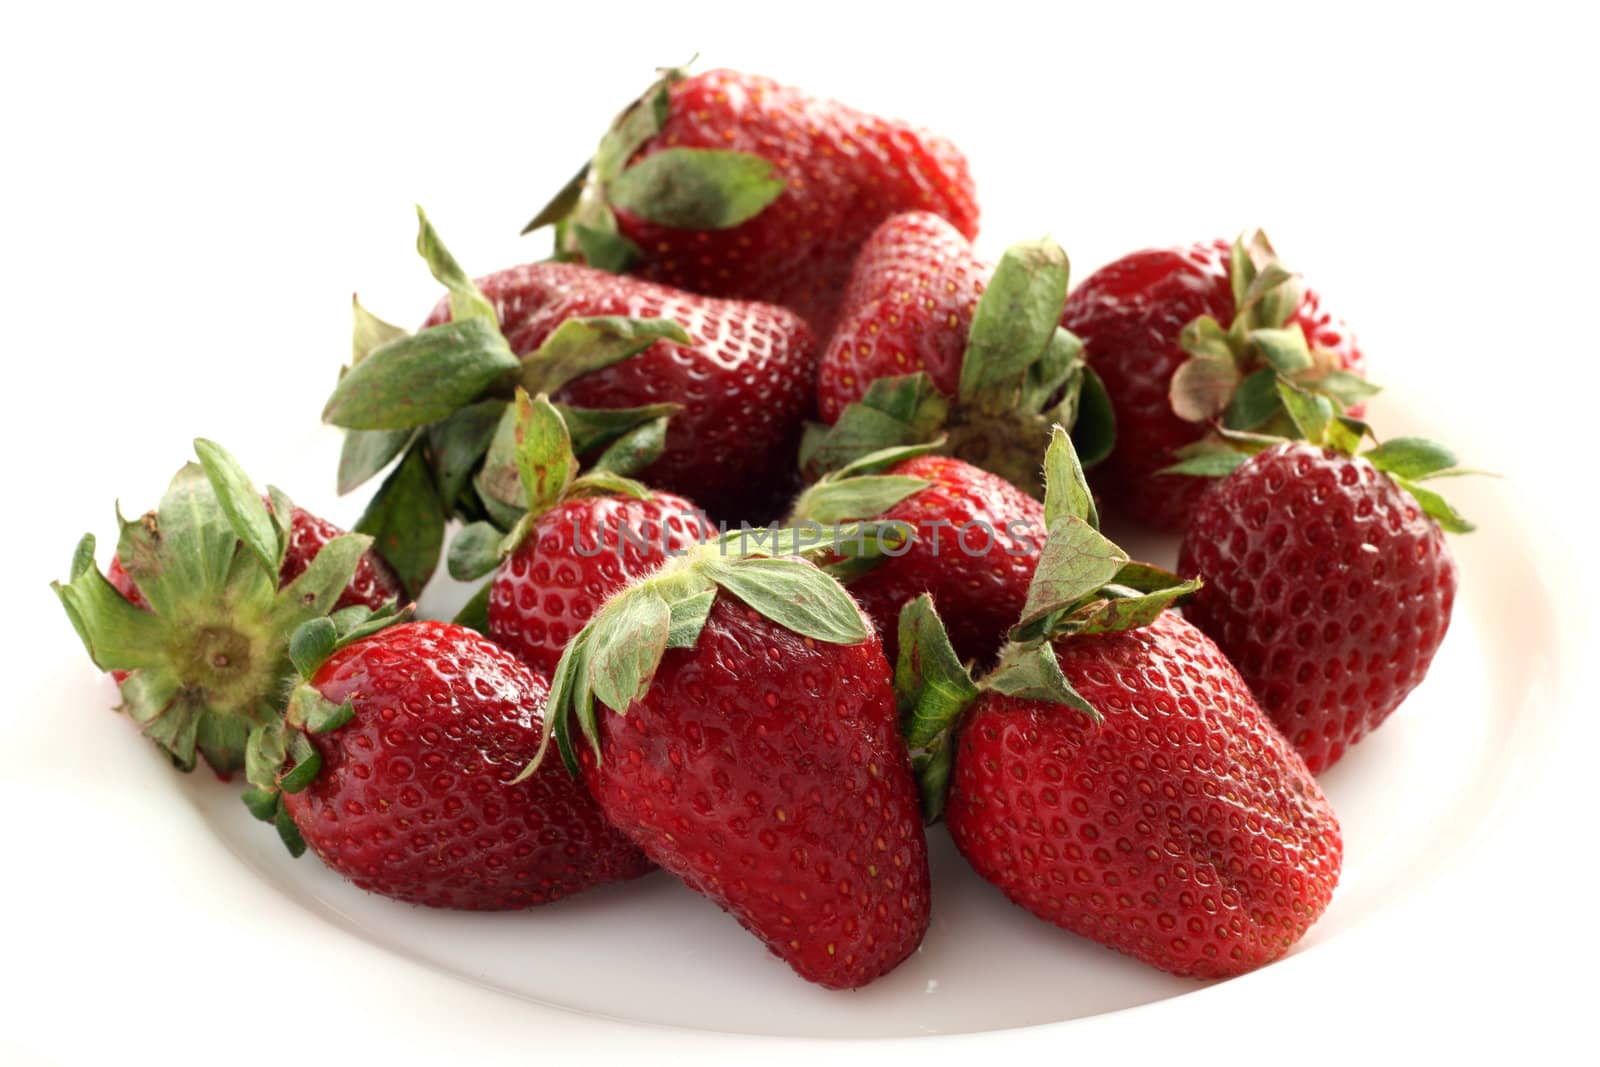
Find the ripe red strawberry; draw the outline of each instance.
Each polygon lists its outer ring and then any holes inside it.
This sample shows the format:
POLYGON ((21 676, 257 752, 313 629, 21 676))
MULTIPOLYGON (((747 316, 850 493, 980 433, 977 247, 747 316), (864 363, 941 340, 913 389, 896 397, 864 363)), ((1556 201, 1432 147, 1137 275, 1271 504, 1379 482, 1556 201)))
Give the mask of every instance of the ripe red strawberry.
POLYGON ((874 621, 891 662, 897 655, 897 623, 903 605, 928 592, 950 621, 950 638, 961 659, 990 663, 1010 625, 1021 613, 1046 532, 1041 504, 1004 480, 958 459, 924 454, 898 460, 892 451, 837 472, 806 491, 795 504, 792 520, 827 525, 840 522, 867 521, 901 524, 912 537, 902 551, 883 556, 869 569, 845 580, 851 594, 874 621))
POLYGON ((977 231, 978 206, 965 159, 948 141, 902 123, 886 120, 754 75, 717 70, 691 76, 672 70, 618 119, 589 165, 523 232, 557 222, 557 252, 696 292, 793 307, 824 336, 858 249, 880 222, 899 211, 922 210, 937 213, 970 239, 977 231))
POLYGON ((469 526, 460 533, 450 555, 451 575, 466 581, 496 571, 487 591, 485 632, 540 673, 550 674, 556 667, 568 643, 611 595, 717 532, 691 502, 675 495, 650 491, 638 483, 602 472, 576 477, 577 467, 561 416, 546 398, 518 393, 515 442, 526 515, 506 538, 488 524, 469 526))
POLYGON ((242 767, 248 731, 281 711, 290 635, 300 623, 341 609, 364 614, 393 600, 400 591, 386 565, 369 552, 371 537, 347 534, 297 508, 276 488, 264 500, 232 457, 214 443, 195 442, 203 465, 189 464, 175 476, 158 508, 134 522, 123 522, 117 550, 105 577, 95 569, 93 535, 80 541, 69 582, 53 586, 97 667, 110 672, 121 690, 122 708, 186 771, 202 756, 223 779, 242 767))
POLYGON ((1091 462, 1109 451, 1112 428, 1103 395, 1084 365, 1078 340, 1059 325, 1067 289, 1068 263, 1063 251, 1050 240, 1013 245, 993 270, 975 256, 967 239, 942 219, 927 213, 904 213, 883 222, 863 247, 844 297, 837 324, 824 349, 818 380, 818 412, 831 429, 811 433, 801 454, 807 476, 849 463, 870 451, 945 438, 940 448, 1038 494, 1038 461, 1055 423, 1075 430, 1091 462))
POLYGON ((891 969, 916 949, 929 920, 929 874, 909 761, 898 731, 889 669, 872 626, 838 585, 810 564, 794 558, 729 557, 707 545, 613 598, 569 647, 553 680, 551 722, 564 757, 581 771, 607 819, 631 838, 650 858, 729 911, 803 978, 831 988, 858 988, 891 969), (583 736, 570 734, 566 717, 575 710, 583 736))
POLYGON ((1186 615, 1221 646, 1266 711, 1315 773, 1331 765, 1353 744, 1384 721, 1422 679, 1448 628, 1457 582, 1456 568, 1434 512, 1453 530, 1466 527, 1433 493, 1406 480, 1434 475, 1455 466, 1449 452, 1413 439, 1395 439, 1358 457, 1308 443, 1284 443, 1256 454, 1204 493, 1195 505, 1180 548, 1179 569, 1202 575, 1206 584, 1185 609, 1186 615))
MULTIPOLYGON (((810 330, 793 312, 772 305, 711 299, 573 264, 533 263, 479 278, 476 284, 494 306, 507 341, 519 357, 535 352, 569 319, 603 316, 675 320, 697 343, 687 345, 661 339, 628 360, 582 376, 554 394, 557 400, 590 409, 621 409, 666 403, 682 405, 670 418, 660 458, 635 473, 645 482, 695 498, 713 515, 760 522, 769 519, 775 493, 792 487, 770 473, 795 452, 803 419, 810 408, 816 357, 810 330)), ((449 320, 449 302, 442 302, 427 319, 425 327, 449 320)))
POLYGON ((1308 769, 1254 702, 1244 682, 1205 634, 1165 608, 1197 586, 1130 560, 1095 529, 1096 515, 1064 434, 1058 432, 1048 456, 1051 531, 1021 620, 995 671, 976 684, 960 669, 929 600, 914 601, 903 616, 900 690, 909 741, 917 750, 930 817, 943 813, 956 844, 977 872, 1038 917, 1176 974, 1206 978, 1236 975, 1284 954, 1326 908, 1338 877, 1343 849, 1338 823, 1308 769))
POLYGON ((1359 415, 1361 401, 1375 391, 1362 380, 1364 358, 1348 328, 1324 308, 1320 297, 1279 266, 1265 237, 1258 232, 1248 244, 1213 241, 1187 247, 1136 252, 1096 271, 1068 296, 1063 324, 1083 340, 1086 357, 1109 391, 1118 429, 1118 444, 1098 474, 1095 485, 1117 509, 1144 523, 1170 530, 1180 529, 1202 485, 1193 480, 1159 473, 1183 458, 1180 451, 1204 438, 1213 417, 1232 429, 1286 432, 1271 386, 1274 369, 1288 374, 1301 384, 1323 391, 1359 415), (1300 334, 1299 341, 1276 333, 1284 328, 1300 334))
POLYGON ((651 868, 644 856, 608 825, 580 784, 555 765, 513 785, 510 781, 538 748, 549 685, 509 653, 464 626, 429 621, 392 625, 337 648, 318 666, 309 662, 338 640, 332 623, 325 626, 322 649, 297 634, 297 657, 310 675, 291 698, 287 729, 268 726, 252 739, 255 790, 247 799, 257 814, 276 822, 293 852, 309 845, 331 868, 366 890, 415 904, 462 909, 512 909, 547 903, 596 884, 639 876, 651 868))

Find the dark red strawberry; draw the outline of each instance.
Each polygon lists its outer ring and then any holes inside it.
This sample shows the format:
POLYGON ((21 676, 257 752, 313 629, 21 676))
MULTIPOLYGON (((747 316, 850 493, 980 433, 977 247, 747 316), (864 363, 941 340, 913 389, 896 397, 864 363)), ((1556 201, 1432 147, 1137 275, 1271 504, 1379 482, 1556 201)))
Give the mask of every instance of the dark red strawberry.
POLYGON ((890 660, 897 656, 897 624, 902 607, 922 593, 930 593, 949 622, 951 640, 962 659, 990 663, 1010 625, 1019 617, 1046 532, 1041 504, 1004 480, 958 459, 924 454, 897 460, 890 451, 825 478, 798 499, 792 517, 795 522, 814 522, 827 527, 839 522, 868 521, 900 524, 911 537, 902 550, 880 557, 870 569, 845 579, 851 594, 875 622, 890 660))
POLYGON ((1215 640, 1236 666, 1262 706, 1315 773, 1331 765, 1353 744, 1382 723, 1422 680, 1448 628, 1457 584, 1456 568, 1435 513, 1454 531, 1468 528, 1434 493, 1411 482, 1453 469, 1455 459, 1444 449, 1415 439, 1394 439, 1360 457, 1306 443, 1283 443, 1254 455, 1198 498, 1184 534, 1178 563, 1182 572, 1202 574, 1206 584, 1184 609, 1187 616, 1215 640))
POLYGON ((1232 977, 1285 954, 1327 907, 1339 875, 1343 845, 1337 820, 1308 769, 1255 703, 1243 680, 1204 633, 1166 608, 1197 585, 1134 562, 1097 532, 1090 498, 1061 433, 1051 447, 1051 532, 1021 622, 995 671, 975 685, 960 668, 928 600, 913 601, 902 622, 902 642, 913 648, 896 680, 932 816, 942 811, 956 844, 978 873, 1044 920, 1176 974, 1203 978, 1232 977))
POLYGON ((1207 242, 1188 247, 1135 252, 1095 272, 1069 295, 1063 323, 1083 340, 1086 356, 1110 394, 1118 429, 1118 445, 1097 475, 1096 486, 1117 509, 1144 523, 1166 529, 1180 529, 1201 487, 1194 480, 1159 473, 1183 458, 1183 450, 1206 437, 1211 419, 1230 429, 1287 433, 1272 387, 1274 371, 1327 394, 1359 416, 1361 402, 1375 390, 1361 379, 1365 361, 1347 327, 1325 310, 1319 296, 1280 266, 1264 236, 1258 232, 1248 243, 1207 242))
POLYGON ((399 591, 385 565, 370 553, 371 537, 347 534, 297 508, 276 488, 264 500, 232 457, 214 443, 202 440, 195 445, 202 462, 178 471, 157 509, 123 526, 107 576, 95 570, 93 535, 80 542, 69 582, 53 586, 96 665, 111 673, 121 690, 122 707, 185 771, 193 768, 199 755, 224 779, 242 767, 249 730, 281 713, 291 633, 301 623, 339 609, 363 613, 391 601, 399 591))
POLYGON ((969 239, 977 233, 978 206, 965 159, 949 142, 902 123, 880 118, 763 78, 723 69, 690 76, 672 70, 618 119, 589 165, 523 232, 556 222, 558 252, 700 293, 774 303, 795 309, 825 336, 857 250, 881 221, 898 212, 923 209, 943 217, 969 239))
MULTIPOLYGON (((255 790, 246 798, 258 815, 275 821, 295 854, 308 844, 329 866, 361 888, 410 903, 461 909, 513 909, 548 903, 593 885, 640 876, 651 868, 644 856, 606 823, 580 784, 556 765, 510 784, 538 748, 549 685, 506 651, 465 627, 432 621, 395 624, 336 648, 319 666, 308 662, 322 651, 306 635, 296 635, 297 658, 310 676, 291 697, 287 728, 265 728, 252 742, 255 790)), ((324 627, 325 648, 338 642, 332 623, 324 627)))
POLYGON ((490 520, 505 531, 516 519, 517 501, 496 497, 480 470, 497 434, 505 436, 513 416, 507 404, 515 387, 556 397, 578 454, 618 473, 638 475, 669 491, 689 496, 718 518, 762 522, 772 519, 796 485, 775 471, 788 471, 814 391, 815 357, 810 331, 794 313, 771 305, 712 299, 567 263, 535 263, 489 275, 478 285, 469 280, 423 217, 418 249, 450 294, 414 336, 357 310, 356 358, 329 399, 323 418, 348 430, 340 471, 341 490, 351 489, 403 454, 362 526, 410 536, 411 549, 385 547, 386 559, 404 555, 422 580, 437 561, 447 516, 490 520))
POLYGON ((917 947, 929 920, 929 874, 909 761, 897 729, 890 672, 871 624, 836 583, 801 559, 724 556, 720 546, 706 546, 614 597, 570 646, 553 680, 551 723, 564 757, 582 772, 607 819, 636 842, 649 857, 725 908, 804 978, 831 988, 858 988, 893 968, 917 947), (575 712, 581 732, 571 731, 566 718, 575 712))
POLYGON ((1049 240, 1013 245, 993 270, 975 256, 967 239, 936 215, 908 212, 886 220, 866 243, 857 261, 819 371, 818 409, 830 429, 811 432, 802 451, 802 467, 809 478, 849 463, 870 451, 932 441, 944 435, 940 448, 1038 494, 1038 461, 1055 423, 1074 429, 1091 461, 1109 451, 1112 428, 1104 394, 1085 367, 1076 337, 1059 326, 1067 288, 1068 263, 1062 250, 1049 240))

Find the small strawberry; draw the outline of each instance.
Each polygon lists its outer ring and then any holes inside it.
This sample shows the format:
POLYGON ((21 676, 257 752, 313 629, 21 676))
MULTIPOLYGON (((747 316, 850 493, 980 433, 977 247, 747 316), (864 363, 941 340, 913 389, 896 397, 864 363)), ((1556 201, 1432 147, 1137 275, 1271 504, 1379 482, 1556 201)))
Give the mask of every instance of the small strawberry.
MULTIPOLYGON (((536 670, 547 675, 554 670, 568 642, 613 593, 717 532, 691 502, 675 495, 650 491, 635 481, 600 471, 580 477, 565 423, 545 396, 531 399, 519 389, 516 399, 515 456, 509 459, 525 495, 526 517, 505 537, 489 523, 471 524, 458 534, 449 554, 451 576, 472 581, 494 569, 495 577, 480 596, 486 597, 485 633, 536 670)), ((492 447, 488 471, 499 462, 492 447)))
POLYGON ((888 121, 759 77, 720 69, 692 76, 672 69, 619 117, 588 164, 523 231, 555 223, 557 253, 609 270, 624 270, 694 292, 778 304, 795 309, 825 336, 857 251, 878 224, 898 211, 923 210, 942 216, 969 239, 977 232, 978 207, 965 159, 949 142, 899 122, 888 121))
POLYGON ((703 546, 611 599, 569 646, 552 681, 550 732, 571 769, 580 769, 605 816, 657 863, 726 909, 805 979, 832 988, 858 988, 893 968, 918 946, 929 921, 929 872, 908 756, 897 730, 890 672, 871 624, 836 582, 798 558, 728 557, 721 543, 703 546), (575 713, 582 738, 568 725, 575 713))
POLYGON ((305 679, 291 696, 286 720, 262 726, 250 738, 251 789, 244 799, 258 817, 274 822, 295 856, 308 845, 333 869, 361 888, 410 903, 461 909, 513 909, 548 903, 593 885, 640 876, 651 868, 644 856, 606 823, 579 783, 555 766, 514 784, 510 781, 538 748, 549 685, 507 652, 469 629, 451 624, 377 619, 341 632, 331 619, 302 629, 294 637, 295 661, 305 679))
POLYGON ((1281 266, 1263 233, 1228 245, 1222 241, 1131 254, 1095 272, 1068 296, 1063 323, 1083 340, 1086 358, 1104 382, 1115 413, 1119 443, 1098 473, 1095 485, 1117 509, 1142 522, 1164 529, 1180 530, 1201 484, 1161 473, 1205 437, 1211 420, 1235 431, 1290 432, 1273 386, 1279 374, 1331 397, 1359 416, 1361 403, 1377 390, 1363 380, 1364 359, 1348 329, 1324 309, 1320 297, 1281 266))
POLYGON ((515 419, 507 403, 516 385, 558 400, 579 454, 694 499, 719 518, 767 520, 794 486, 771 475, 774 457, 792 456, 812 397, 816 359, 809 330, 793 312, 768 305, 707 298, 573 264, 536 262, 470 282, 424 218, 418 247, 451 296, 431 314, 420 332, 411 337, 358 311, 358 358, 329 399, 324 418, 349 430, 339 483, 348 491, 399 455, 416 456, 414 477, 404 460, 391 479, 412 487, 392 495, 401 507, 393 526, 430 532, 419 553, 437 560, 446 515, 490 519, 505 529, 516 502, 495 499, 474 476, 501 422, 515 419))
POLYGON ((1110 404, 1081 357, 1081 344, 1060 323, 1068 282, 1068 261, 1059 246, 1048 240, 1013 245, 992 272, 973 252, 966 238, 937 217, 924 212, 892 216, 875 231, 858 259, 819 370, 818 409, 829 428, 812 428, 802 450, 802 469, 810 477, 847 464, 872 451, 935 440, 943 431, 941 450, 997 474, 1032 493, 1039 494, 1038 463, 1054 424, 1071 426, 1091 463, 1111 449, 1110 404))
POLYGON ((342 533, 297 508, 275 487, 264 500, 232 457, 211 441, 194 442, 201 464, 188 464, 174 477, 158 508, 134 522, 122 521, 118 548, 106 577, 94 568, 94 536, 85 535, 75 555, 69 582, 52 584, 96 666, 111 673, 121 689, 122 709, 185 771, 193 769, 198 754, 225 780, 243 766, 246 739, 252 727, 282 714, 282 685, 290 673, 288 642, 298 624, 338 610, 368 613, 365 605, 398 592, 384 564, 369 553, 371 537, 342 533))
POLYGON ((791 522, 823 526, 855 520, 902 525, 910 535, 901 550, 887 552, 861 573, 843 578, 852 596, 873 619, 891 661, 896 655, 897 620, 904 604, 928 592, 950 620, 950 637, 962 659, 990 663, 1008 627, 1020 614, 1046 532, 1040 503, 1003 479, 955 458, 922 454, 916 447, 879 452, 824 478, 797 499, 791 522))
MULTIPOLYGON (((1185 614, 1226 652, 1262 706, 1315 773, 1331 765, 1353 744, 1381 724, 1422 680, 1449 626, 1458 574, 1441 528, 1460 533, 1471 527, 1420 480, 1459 472, 1449 450, 1417 438, 1396 438, 1354 456, 1359 437, 1323 410, 1321 426, 1314 419, 1301 428, 1308 442, 1276 444, 1248 458, 1198 498, 1181 542, 1179 568, 1203 576, 1207 584, 1185 608, 1185 614)), ((1314 397, 1293 397, 1297 411, 1317 412, 1314 397)))
POLYGON ((918 759, 932 815, 942 811, 954 841, 976 871, 1017 903, 1045 920, 1178 975, 1210 978, 1234 976, 1284 955, 1326 908, 1340 872, 1342 843, 1338 822, 1308 769, 1256 705, 1243 681, 1207 636, 1165 607, 1196 586, 1129 559, 1096 531, 1087 486, 1060 482, 1074 472, 1063 433, 1049 458, 1053 486, 1069 490, 1045 507, 1053 523, 1023 617, 996 670, 976 686, 960 669, 928 601, 913 602, 902 619, 900 689, 909 741, 926 752, 918 759))

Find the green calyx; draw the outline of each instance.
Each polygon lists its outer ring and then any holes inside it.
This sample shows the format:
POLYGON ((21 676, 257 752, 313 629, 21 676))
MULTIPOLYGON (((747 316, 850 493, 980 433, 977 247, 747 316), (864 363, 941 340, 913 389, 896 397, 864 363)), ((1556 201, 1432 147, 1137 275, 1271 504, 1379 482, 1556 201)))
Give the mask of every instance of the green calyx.
POLYGON ((1335 400, 1280 378, 1275 384, 1279 402, 1293 432, 1285 436, 1225 430, 1178 451, 1180 461, 1162 472, 1205 477, 1225 477, 1257 453, 1290 440, 1299 440, 1349 456, 1365 459, 1413 497, 1424 512, 1450 533, 1469 533, 1475 528, 1437 492, 1419 483, 1434 479, 1486 473, 1459 466, 1455 454, 1443 445, 1418 437, 1392 438, 1361 451, 1363 439, 1377 439, 1369 424, 1342 414, 1335 400))
POLYGON ((282 685, 291 672, 289 640, 298 625, 330 614, 373 539, 360 534, 346 534, 325 545, 295 582, 279 589, 279 573, 289 542, 293 505, 281 491, 269 488, 270 509, 232 456, 211 441, 195 441, 199 463, 186 465, 173 479, 156 510, 133 522, 122 520, 117 555, 149 606, 148 612, 127 601, 94 566, 94 536, 86 534, 75 553, 69 581, 51 584, 96 666, 129 673, 121 685, 122 709, 185 771, 193 769, 198 753, 221 776, 242 769, 250 730, 282 715, 282 685))
POLYGON ((338 705, 325 698, 311 682, 321 665, 339 649, 411 618, 413 606, 398 608, 392 604, 376 612, 359 605, 306 621, 291 634, 288 655, 300 680, 291 691, 284 712, 252 727, 244 747, 244 767, 249 787, 240 799, 259 820, 274 824, 285 846, 296 857, 304 853, 306 845, 284 806, 284 795, 304 791, 321 771, 322 759, 309 736, 329 733, 349 724, 355 713, 349 698, 338 705))
POLYGON ((1179 341, 1190 358, 1175 371, 1168 390, 1173 412, 1185 420, 1198 423, 1216 422, 1222 430, 1290 434, 1293 424, 1281 404, 1276 384, 1281 380, 1328 398, 1340 412, 1375 395, 1380 390, 1359 376, 1342 369, 1334 353, 1310 347, 1300 326, 1291 320, 1303 294, 1299 280, 1281 264, 1263 231, 1236 240, 1230 256, 1230 279, 1235 307, 1234 318, 1226 331, 1210 316, 1202 316, 1184 327, 1179 341))
POLYGON ((602 270, 621 272, 641 257, 641 249, 619 232, 617 209, 664 227, 689 230, 714 230, 732 228, 762 213, 783 191, 786 184, 769 161, 756 154, 718 149, 678 147, 661 149, 634 161, 634 157, 661 131, 669 114, 671 85, 687 76, 683 67, 663 70, 658 80, 614 121, 593 156, 522 230, 524 234, 552 225, 555 230, 555 259, 583 261, 602 270))
MULTIPOLYGON (((599 316, 564 321, 535 352, 518 357, 500 331, 497 309, 471 281, 419 207, 418 252, 447 291, 452 319, 414 334, 381 320, 355 302, 352 359, 326 403, 323 420, 346 430, 338 471, 338 491, 346 494, 388 469, 389 473, 356 529, 372 534, 413 597, 439 565, 447 520, 486 521, 504 532, 512 529, 525 510, 514 470, 486 474, 499 443, 501 456, 509 456, 517 390, 550 395, 576 379, 634 357, 659 341, 693 345, 694 339, 674 320, 599 316), (485 495, 485 483, 503 490, 485 495)), ((569 427, 572 450, 600 469, 626 476, 650 465, 663 449, 667 420, 681 405, 664 403, 628 409, 588 409, 556 404, 569 427)))
POLYGON ((955 398, 942 396, 923 372, 875 380, 861 399, 847 407, 833 427, 809 429, 801 454, 802 470, 811 478, 883 449, 932 441, 941 436, 940 450, 990 471, 1036 495, 1041 492, 1037 463, 1055 425, 1071 426, 1081 454, 1092 464, 1110 454, 1115 424, 1103 385, 1085 363, 1081 341, 1060 325, 1070 273, 1067 258, 1057 243, 1047 239, 1014 245, 1003 255, 973 315, 955 398))
POLYGON ((573 717, 599 762, 598 704, 621 716, 648 692, 666 650, 694 648, 719 592, 729 593, 768 619, 806 638, 846 646, 867 640, 871 631, 852 599, 830 574, 798 557, 773 553, 794 544, 763 545, 736 534, 718 541, 694 547, 611 598, 568 645, 553 675, 543 740, 533 760, 515 780, 524 780, 541 765, 552 739, 571 773, 579 771, 571 727, 573 717))
POLYGON ((968 666, 960 663, 929 597, 924 596, 902 608, 896 682, 903 732, 911 749, 923 796, 925 817, 931 822, 942 813, 953 751, 953 738, 964 712, 985 691, 1062 705, 1099 722, 1102 715, 1071 687, 1053 651, 1057 641, 1148 626, 1178 599, 1200 588, 1200 580, 1185 581, 1159 568, 1135 562, 1098 531, 1098 517, 1069 435, 1058 425, 1046 450, 1044 511, 1049 530, 1022 613, 994 669, 975 682, 968 666))

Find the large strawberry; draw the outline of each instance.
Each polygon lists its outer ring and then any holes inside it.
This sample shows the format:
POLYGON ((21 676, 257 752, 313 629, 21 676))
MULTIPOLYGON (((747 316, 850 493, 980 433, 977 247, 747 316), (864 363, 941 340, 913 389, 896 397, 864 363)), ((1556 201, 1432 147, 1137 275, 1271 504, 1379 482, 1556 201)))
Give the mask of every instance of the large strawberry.
POLYGON ((909 535, 903 547, 878 557, 869 568, 844 578, 851 594, 875 622, 890 660, 897 654, 897 622, 902 607, 922 593, 930 593, 950 622, 950 637, 962 659, 990 663, 1008 627, 1019 617, 1046 532, 1040 503, 1005 480, 958 459, 920 453, 919 447, 878 452, 822 479, 797 499, 791 521, 824 527, 843 522, 868 521, 901 525, 909 535))
MULTIPOLYGON (((977 872, 1038 917, 1176 974, 1204 978, 1233 976, 1271 961, 1288 951, 1327 907, 1339 874, 1343 845, 1337 820, 1305 764, 1274 728, 1219 649, 1201 631, 1165 608, 1195 585, 1133 562, 1096 531, 1086 487, 1080 484, 1046 509, 1054 521, 1023 618, 996 670, 976 686, 957 666, 928 601, 914 602, 903 620, 900 684, 912 743, 929 748, 921 767, 933 814, 949 789, 943 813, 956 844, 977 872)), ((1051 474, 1067 474, 1062 434, 1051 474)))
POLYGON ((124 710, 183 770, 193 769, 198 755, 223 779, 243 767, 249 730, 281 714, 284 682, 290 674, 288 643, 297 625, 337 610, 367 613, 366 604, 393 590, 386 568, 368 554, 371 537, 344 533, 301 512, 275 487, 264 500, 232 457, 213 442, 195 441, 199 462, 179 470, 156 509, 135 521, 122 520, 117 551, 107 577, 94 568, 95 537, 85 535, 74 557, 70 581, 53 586, 95 664, 117 678, 124 710))
POLYGON ((553 395, 561 405, 580 456, 604 455, 608 466, 696 500, 714 517, 761 522, 771 518, 794 485, 771 470, 789 466, 814 389, 815 356, 810 332, 796 314, 770 305, 706 298, 573 264, 539 262, 470 281, 423 218, 418 248, 450 295, 413 337, 358 311, 357 359, 331 396, 323 416, 350 432, 341 466, 341 489, 353 488, 402 453, 406 455, 374 505, 396 531, 409 531, 416 557, 431 569, 439 554, 445 516, 487 518, 508 529, 517 501, 498 499, 475 476, 498 426, 515 419, 507 404, 516 385, 553 395))
POLYGON ((555 223, 557 253, 609 270, 624 270, 694 292, 780 304, 795 309, 825 336, 857 250, 880 221, 900 211, 925 210, 939 214, 970 239, 977 233, 978 209, 965 158, 944 139, 753 75, 718 69, 693 76, 672 69, 618 117, 589 163, 523 231, 555 223))
POLYGON ((606 823, 580 783, 555 765, 513 785, 512 779, 538 749, 548 688, 545 680, 479 634, 455 624, 377 619, 344 630, 330 619, 301 629, 294 637, 294 659, 304 679, 290 697, 286 719, 258 727, 249 740, 251 789, 244 799, 256 815, 275 824, 294 855, 309 845, 329 866, 362 888, 410 903, 462 909, 510 909, 547 903, 596 884, 639 876, 651 868, 644 856, 606 823))
POLYGON ((1347 327, 1325 310, 1319 296, 1281 266, 1265 236, 1258 231, 1249 239, 1133 253, 1095 272, 1068 296, 1063 323, 1083 340, 1086 358, 1106 385, 1118 423, 1118 445, 1097 473, 1096 487, 1117 509, 1142 522, 1172 531, 1180 528, 1201 487, 1192 480, 1162 473, 1204 439, 1213 422, 1235 431, 1291 432, 1273 386, 1279 375, 1324 393, 1359 415, 1361 402, 1376 391, 1362 379, 1364 359, 1347 327))
POLYGON ((722 543, 703 546, 611 599, 567 650, 552 681, 551 733, 571 767, 581 771, 607 819, 631 838, 650 858, 729 911, 802 977, 831 988, 860 987, 899 964, 919 943, 929 920, 929 873, 908 755, 898 732, 890 672, 872 625, 835 581, 801 559, 724 555, 722 543))
POLYGON ((909 212, 888 219, 874 232, 858 259, 819 370, 818 409, 828 428, 813 427, 802 452, 802 465, 809 478, 855 460, 866 452, 939 439, 941 449, 1039 494, 1038 464, 1054 424, 1073 428, 1087 461, 1093 462, 1109 451, 1113 429, 1105 394, 1082 360, 1080 342, 1060 324, 1068 281, 1068 259, 1056 243, 1046 240, 1012 246, 993 271, 975 256, 966 238, 936 216, 909 212))
POLYGON ((613 593, 717 532, 693 504, 680 496, 649 490, 637 482, 603 471, 580 476, 565 422, 546 397, 531 398, 518 390, 513 455, 500 459, 492 446, 486 472, 505 462, 525 495, 526 516, 504 537, 489 523, 470 524, 457 535, 449 554, 451 574, 468 581, 494 570, 494 578, 479 596, 482 620, 472 611, 457 620, 483 624, 486 634, 546 676, 555 669, 568 642, 613 593))
POLYGON ((1203 575, 1206 585, 1185 608, 1185 614, 1223 648, 1264 708, 1314 772, 1337 761, 1349 747, 1383 722, 1423 678, 1448 628, 1458 577, 1443 531, 1462 532, 1471 528, 1435 493, 1417 482, 1458 472, 1454 455, 1440 446, 1415 438, 1393 438, 1356 456, 1358 434, 1317 408, 1315 397, 1290 397, 1309 441, 1277 444, 1249 457, 1206 492, 1195 503, 1180 547, 1180 569, 1203 575))

